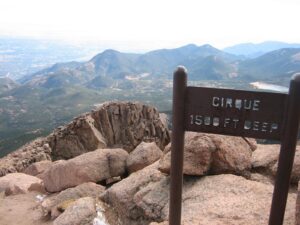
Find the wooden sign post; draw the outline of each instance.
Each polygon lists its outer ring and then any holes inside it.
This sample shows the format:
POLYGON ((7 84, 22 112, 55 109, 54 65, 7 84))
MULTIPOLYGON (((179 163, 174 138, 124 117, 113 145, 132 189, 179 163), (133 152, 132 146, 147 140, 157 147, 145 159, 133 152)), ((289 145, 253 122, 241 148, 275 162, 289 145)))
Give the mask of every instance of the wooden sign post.
POLYGON ((281 140, 281 146, 276 181, 274 189, 271 211, 269 221, 269 225, 282 225, 283 221, 289 187, 290 179, 296 147, 300 116, 300 74, 295 74, 290 83, 289 94, 245 91, 237 90, 196 87, 187 87, 187 73, 185 67, 178 67, 174 74, 173 89, 173 121, 171 151, 171 173, 170 194, 169 225, 180 225, 181 221, 181 213, 183 169, 184 135, 185 131, 203 132, 210 133, 266 139, 281 140))

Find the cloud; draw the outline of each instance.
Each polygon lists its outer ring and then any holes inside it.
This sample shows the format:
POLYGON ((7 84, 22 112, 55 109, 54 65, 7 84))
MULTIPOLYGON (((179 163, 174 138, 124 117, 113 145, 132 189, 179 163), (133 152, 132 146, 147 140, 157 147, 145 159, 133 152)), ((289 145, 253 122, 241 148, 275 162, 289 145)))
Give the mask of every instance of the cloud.
POLYGON ((285 1, 281 0, 270 1, 250 0, 245 1, 235 0, 218 1, 214 0, 207 1, 201 0, 153 0, 149 1, 131 0, 124 1, 120 0, 80 0, 74 1, 52 0, 2 0, 0 4, 0 34, 9 34, 75 40, 96 40, 158 42, 162 41, 176 43, 209 43, 221 47, 239 42, 258 42, 266 40, 278 40, 290 42, 300 42, 300 31, 297 24, 300 1, 292 0, 285 1))

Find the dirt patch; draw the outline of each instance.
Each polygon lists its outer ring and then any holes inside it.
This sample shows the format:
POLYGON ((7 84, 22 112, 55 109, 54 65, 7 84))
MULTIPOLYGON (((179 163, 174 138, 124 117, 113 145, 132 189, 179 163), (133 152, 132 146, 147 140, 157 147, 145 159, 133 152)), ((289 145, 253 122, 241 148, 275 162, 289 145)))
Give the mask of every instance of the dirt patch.
POLYGON ((31 193, 15 195, 11 196, 6 196, 0 195, 0 225, 13 225, 17 224, 28 225, 52 225, 54 222, 50 221, 43 217, 42 211, 39 205, 38 199, 35 197, 40 193, 31 192, 31 193))

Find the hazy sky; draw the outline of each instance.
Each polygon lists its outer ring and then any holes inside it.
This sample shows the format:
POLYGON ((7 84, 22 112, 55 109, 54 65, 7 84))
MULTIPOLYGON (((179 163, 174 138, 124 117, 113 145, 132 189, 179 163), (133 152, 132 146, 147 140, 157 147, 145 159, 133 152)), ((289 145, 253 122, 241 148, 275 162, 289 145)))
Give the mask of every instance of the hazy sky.
POLYGON ((120 42, 135 44, 142 48, 171 47, 191 43, 200 44, 209 43, 219 48, 243 42, 260 42, 268 40, 275 40, 289 42, 300 42, 299 16, 300 8, 300 0, 177 0, 67 0, 0 0, 0 35, 17 35, 70 40, 90 40, 120 42))

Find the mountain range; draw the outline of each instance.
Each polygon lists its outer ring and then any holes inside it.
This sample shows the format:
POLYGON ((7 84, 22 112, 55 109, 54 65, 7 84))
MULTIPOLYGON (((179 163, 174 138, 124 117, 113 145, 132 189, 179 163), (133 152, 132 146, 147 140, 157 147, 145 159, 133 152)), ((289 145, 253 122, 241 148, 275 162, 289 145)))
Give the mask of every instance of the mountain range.
POLYGON ((293 43, 295 44, 276 41, 267 41, 260 43, 256 44, 252 43, 245 43, 239 44, 224 48, 223 51, 227 52, 228 53, 246 57, 247 58, 255 58, 272 51, 278 50, 284 48, 300 48, 300 44, 298 43, 293 43))
POLYGON ((0 155, 4 155, 32 139, 42 135, 46 135, 54 128, 70 120, 76 115, 90 110, 105 101, 116 100, 122 100, 139 101, 156 106, 161 111, 171 111, 172 74, 177 65, 184 65, 188 70, 189 81, 195 85, 244 89, 252 89, 248 82, 259 81, 269 82, 275 84, 287 85, 292 74, 300 71, 300 48, 285 48, 272 51, 255 58, 250 58, 233 54, 217 49, 210 45, 198 46, 191 44, 173 49, 162 49, 148 52, 143 54, 125 53, 110 49, 97 54, 88 61, 80 62, 74 61, 59 63, 22 77, 15 82, 7 77, 0 78, 0 155))
POLYGON ((40 86, 48 88, 61 87, 72 85, 81 85, 94 88, 113 86, 119 80, 123 82, 141 78, 152 79, 160 78, 169 79, 172 77, 172 72, 177 65, 182 65, 186 66, 189 72, 189 79, 194 80, 228 80, 259 81, 283 82, 287 83, 293 73, 300 70, 300 48, 286 48, 273 51, 253 59, 248 59, 221 51, 209 45, 197 46, 193 44, 174 49, 164 49, 153 51, 143 54, 136 54, 124 53, 113 50, 107 50, 95 56, 91 60, 84 62, 77 62, 61 63, 28 76, 23 77, 20 81, 23 84, 27 84, 33 86, 40 86))
POLYGON ((203 80, 204 79, 215 79, 208 73, 202 73, 199 75, 195 75, 200 70, 204 70, 207 65, 214 62, 217 64, 224 62, 229 64, 238 58, 237 57, 223 52, 209 45, 200 46, 192 45, 188 45, 174 49, 164 49, 153 51, 143 54, 136 54, 124 53, 113 50, 107 50, 95 56, 89 61, 81 63, 76 63, 74 62, 62 64, 57 64, 50 68, 25 77, 19 81, 23 83, 29 83, 33 85, 48 86, 52 84, 62 86, 71 83, 72 85, 77 84, 93 83, 93 78, 97 81, 102 80, 104 83, 110 80, 126 79, 131 76, 136 77, 142 74, 147 74, 149 75, 148 79, 157 77, 164 78, 171 78, 172 72, 176 66, 181 64, 193 68, 195 67, 195 71, 191 72, 191 78, 203 80), (203 64, 200 68, 196 66, 198 63, 203 64))

